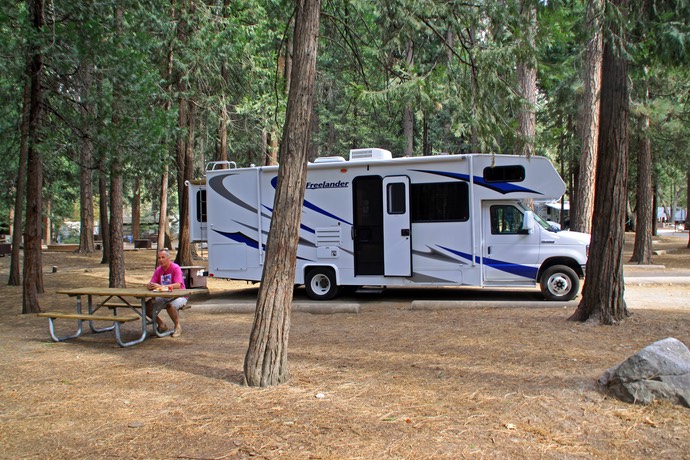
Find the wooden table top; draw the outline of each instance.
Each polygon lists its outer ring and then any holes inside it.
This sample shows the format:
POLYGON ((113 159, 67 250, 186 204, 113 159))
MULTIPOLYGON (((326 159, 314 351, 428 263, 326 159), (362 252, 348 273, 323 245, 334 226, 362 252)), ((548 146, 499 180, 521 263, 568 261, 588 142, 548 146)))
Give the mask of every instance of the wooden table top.
POLYGON ((144 287, 128 288, 91 287, 81 287, 83 288, 60 289, 55 292, 59 294, 64 294, 72 296, 82 295, 105 296, 123 296, 139 298, 156 297, 169 297, 169 298, 202 294, 208 294, 208 289, 179 289, 171 291, 153 291, 149 290, 144 287))

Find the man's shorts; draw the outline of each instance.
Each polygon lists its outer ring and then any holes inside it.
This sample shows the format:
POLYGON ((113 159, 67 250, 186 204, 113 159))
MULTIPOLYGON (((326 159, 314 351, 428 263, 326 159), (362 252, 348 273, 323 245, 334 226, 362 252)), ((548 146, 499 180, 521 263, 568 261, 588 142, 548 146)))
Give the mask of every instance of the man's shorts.
POLYGON ((156 309, 161 310, 170 306, 174 307, 175 309, 180 310, 188 301, 187 297, 168 298, 160 297, 156 297, 152 299, 152 304, 156 309))

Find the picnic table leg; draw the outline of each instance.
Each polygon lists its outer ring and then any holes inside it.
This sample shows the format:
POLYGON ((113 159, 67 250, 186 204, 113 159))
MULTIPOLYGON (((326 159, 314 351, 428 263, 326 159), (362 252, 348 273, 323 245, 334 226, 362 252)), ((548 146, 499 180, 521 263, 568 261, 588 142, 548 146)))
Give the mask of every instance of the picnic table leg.
MULTIPOLYGON (((55 323, 54 325, 55 318, 49 318, 49 330, 51 337, 55 342, 59 342, 67 340, 78 337, 82 334, 82 319, 77 319, 77 331, 73 334, 61 337, 58 337, 55 330, 55 323)), ((82 310, 81 303, 81 296, 77 296, 76 301, 76 310, 77 314, 81 314, 82 310)))
MULTIPOLYGON (((116 340, 119 346, 124 347, 128 347, 142 342, 146 339, 147 335, 147 322, 145 308, 145 299, 142 299, 142 309, 140 314, 141 318, 141 336, 138 338, 128 342, 124 342, 121 337, 121 323, 117 322, 116 321, 114 325, 115 329, 116 340)), ((114 315, 117 316, 118 308, 114 308, 113 311, 114 315)))
POLYGON ((78 337, 82 334, 82 320, 78 319, 77 322, 77 330, 74 334, 61 337, 57 337, 54 324, 55 318, 49 317, 49 330, 51 337, 55 342, 59 342, 78 337))
MULTIPOLYGON (((115 323, 108 327, 98 328, 94 326, 95 322, 93 321, 89 321, 90 328, 93 333, 97 333, 111 331, 115 328, 115 323)), ((93 308, 93 304, 92 295, 88 295, 88 299, 87 303, 88 309, 89 314, 93 314, 96 312, 93 308)))
MULTIPOLYGON (((157 306, 153 308, 152 316, 153 314, 152 323, 152 329, 154 333, 157 337, 163 337, 170 336, 175 330, 171 328, 170 330, 163 332, 158 331, 157 317, 160 312, 159 308, 157 306)), ((142 303, 142 311, 145 311, 145 301, 143 298, 142 303)))

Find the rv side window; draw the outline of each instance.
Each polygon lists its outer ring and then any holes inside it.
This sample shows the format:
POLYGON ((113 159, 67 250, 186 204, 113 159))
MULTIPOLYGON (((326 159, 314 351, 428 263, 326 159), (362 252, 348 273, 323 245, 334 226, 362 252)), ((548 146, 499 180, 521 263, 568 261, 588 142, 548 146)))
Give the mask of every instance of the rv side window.
POLYGON ((525 170, 523 166, 517 165, 511 166, 503 166, 487 167, 483 169, 483 179, 488 182, 522 182, 525 178, 525 170))
POLYGON ((207 222, 207 217, 206 194, 206 190, 202 189, 197 192, 196 197, 196 218, 197 222, 207 222))
POLYGON ((387 185, 387 210, 388 214, 405 214, 406 210, 405 195, 405 183, 392 183, 387 185))
POLYGON ((495 205, 490 207, 491 225, 491 234, 518 234, 523 226, 523 213, 515 207, 511 205, 495 205))
POLYGON ((412 184, 410 188, 410 197, 411 219, 414 223, 425 222, 467 221, 469 217, 469 190, 467 182, 448 182, 444 183, 434 183, 412 184))

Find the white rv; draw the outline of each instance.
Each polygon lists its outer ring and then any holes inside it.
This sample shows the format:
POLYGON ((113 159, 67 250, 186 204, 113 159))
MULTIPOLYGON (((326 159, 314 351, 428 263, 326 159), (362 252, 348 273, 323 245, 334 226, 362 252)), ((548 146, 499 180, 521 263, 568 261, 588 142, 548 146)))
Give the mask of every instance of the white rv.
MULTIPOLYGON (((304 285, 310 298, 324 300, 334 298, 342 286, 449 286, 534 287, 538 283, 547 300, 570 300, 578 294, 588 254, 589 235, 572 232, 557 232, 527 207, 522 200, 558 199, 565 192, 565 185, 549 160, 542 157, 479 154, 394 158, 385 149, 352 149, 349 160, 339 157, 320 158, 309 164, 299 240, 295 284, 304 285)), ((277 166, 238 168, 231 162, 208 164, 205 179, 190 185, 191 241, 206 241, 208 245, 208 274, 213 277, 239 280, 260 281, 265 261, 265 246, 271 221, 278 170, 277 166)))

